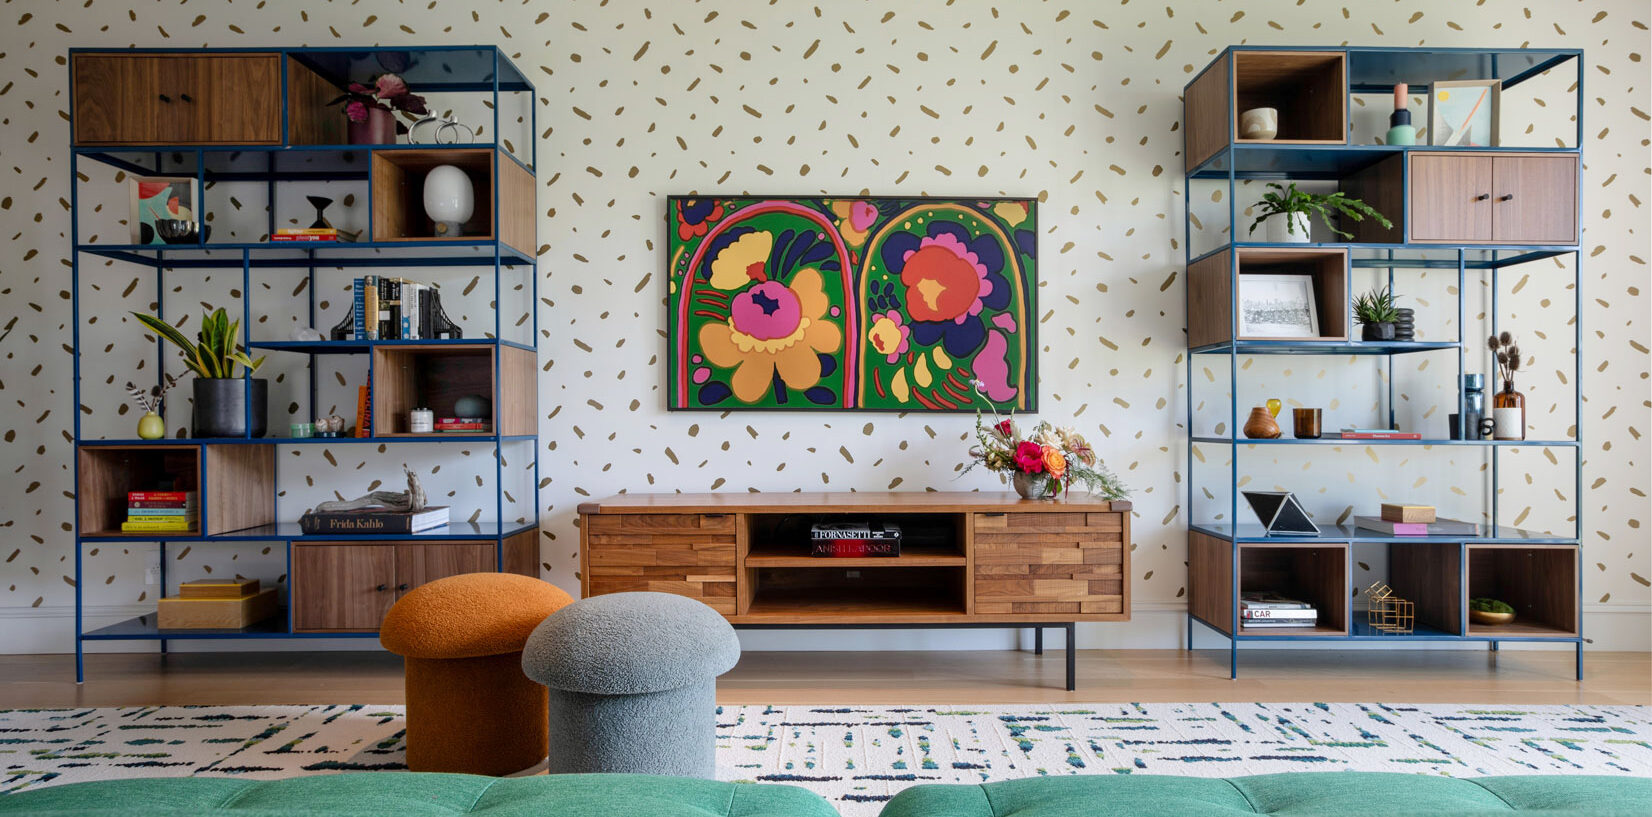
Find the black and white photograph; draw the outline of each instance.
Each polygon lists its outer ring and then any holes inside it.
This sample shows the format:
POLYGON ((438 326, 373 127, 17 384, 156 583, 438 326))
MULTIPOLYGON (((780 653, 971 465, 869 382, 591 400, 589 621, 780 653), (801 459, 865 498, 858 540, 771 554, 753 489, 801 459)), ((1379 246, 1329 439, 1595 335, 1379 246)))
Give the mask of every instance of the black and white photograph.
POLYGON ((1239 290, 1240 336, 1252 338, 1317 338, 1320 333, 1312 276, 1303 275, 1268 274, 1245 274, 1239 276, 1239 290))

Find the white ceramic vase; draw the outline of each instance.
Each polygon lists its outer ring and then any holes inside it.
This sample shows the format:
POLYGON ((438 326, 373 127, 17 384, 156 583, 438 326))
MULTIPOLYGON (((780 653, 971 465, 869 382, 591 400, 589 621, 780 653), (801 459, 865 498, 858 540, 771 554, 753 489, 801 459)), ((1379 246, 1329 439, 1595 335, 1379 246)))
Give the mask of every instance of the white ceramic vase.
POLYGON ((435 225, 435 236, 441 238, 461 236, 463 224, 474 215, 475 195, 474 187, 466 173, 458 167, 450 165, 441 165, 434 168, 427 174, 423 191, 423 202, 426 213, 435 225))
POLYGON ((1240 138, 1248 140, 1271 140, 1277 136, 1278 130, 1278 114, 1276 109, 1269 107, 1247 109, 1241 113, 1238 125, 1240 138))
POLYGON ((1266 240, 1271 243, 1311 243, 1310 222, 1308 213, 1292 213, 1288 214, 1275 214, 1266 219, 1266 240), (1291 228, 1286 227, 1290 218, 1291 228))

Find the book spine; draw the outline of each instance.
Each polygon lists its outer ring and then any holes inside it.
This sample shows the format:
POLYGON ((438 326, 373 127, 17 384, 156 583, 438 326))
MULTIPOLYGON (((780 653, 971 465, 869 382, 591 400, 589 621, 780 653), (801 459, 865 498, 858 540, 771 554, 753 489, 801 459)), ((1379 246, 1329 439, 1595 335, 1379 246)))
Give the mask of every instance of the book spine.
POLYGON ((305 514, 300 520, 302 530, 307 533, 413 533, 412 517, 406 515, 365 515, 305 514))
POLYGON ((1286 621, 1300 620, 1313 621, 1318 619, 1318 612, 1312 609, 1300 610, 1247 609, 1242 612, 1242 618, 1246 620, 1263 620, 1286 621))
POLYGON ((898 546, 893 542, 862 539, 836 539, 832 540, 818 540, 812 543, 811 555, 819 557, 838 558, 871 557, 893 557, 899 555, 898 546))
POLYGON ((308 235, 278 234, 270 237, 269 241, 273 243, 285 243, 289 242, 296 243, 333 242, 338 241, 337 235, 308 235))
POLYGON ((168 521, 164 522, 154 521, 127 521, 122 523, 121 530, 125 532, 166 531, 190 531, 194 529, 194 524, 190 522, 180 522, 168 521))
POLYGON ((364 320, 366 327, 365 340, 375 340, 380 338, 378 318, 379 310, 379 296, 377 276, 368 275, 364 280, 364 320))
POLYGON ((352 305, 353 327, 353 340, 362 341, 367 339, 365 313, 365 296, 364 287, 365 279, 357 276, 354 281, 352 305))
POLYGON ((196 506, 162 507, 149 507, 141 505, 128 505, 128 519, 141 516, 150 517, 178 517, 193 516, 197 514, 196 506))
POLYGON ((1349 440, 1372 439, 1370 440, 1390 439, 1421 440, 1421 433, 1395 432, 1391 433, 1377 432, 1341 432, 1339 438, 1349 440))
POLYGON ((363 438, 370 436, 371 430, 370 410, 371 406, 369 385, 358 386, 356 428, 356 437, 363 438))
POLYGON ((140 514, 129 514, 125 521, 135 523, 157 523, 178 524, 185 527, 189 527, 199 518, 195 515, 175 516, 140 514))
POLYGON ((429 339, 433 337, 431 313, 431 305, 432 291, 430 287, 422 286, 419 292, 418 313, 421 339, 429 339))
POLYGON ((159 509, 195 509, 196 503, 192 500, 128 500, 128 508, 159 509))
POLYGON ((174 502, 191 501, 195 499, 196 493, 192 491, 134 491, 128 492, 127 497, 129 501, 170 501, 174 502))

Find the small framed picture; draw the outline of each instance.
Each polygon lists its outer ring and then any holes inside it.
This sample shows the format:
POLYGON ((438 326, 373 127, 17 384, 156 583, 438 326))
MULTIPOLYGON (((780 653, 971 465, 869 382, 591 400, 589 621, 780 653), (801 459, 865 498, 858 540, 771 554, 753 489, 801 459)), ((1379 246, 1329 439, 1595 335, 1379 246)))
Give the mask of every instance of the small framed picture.
POLYGON ((162 244, 167 243, 157 225, 164 221, 180 221, 194 223, 199 230, 199 193, 194 176, 184 177, 132 177, 129 182, 130 228, 131 244, 162 244))
POLYGON ((1428 143, 1438 146, 1483 147, 1500 145, 1499 130, 1500 80, 1467 80, 1463 81, 1437 81, 1432 84, 1429 92, 1428 121, 1428 143))
POLYGON ((1239 333, 1242 338, 1315 338, 1321 335, 1312 275, 1258 273, 1239 275, 1239 333))

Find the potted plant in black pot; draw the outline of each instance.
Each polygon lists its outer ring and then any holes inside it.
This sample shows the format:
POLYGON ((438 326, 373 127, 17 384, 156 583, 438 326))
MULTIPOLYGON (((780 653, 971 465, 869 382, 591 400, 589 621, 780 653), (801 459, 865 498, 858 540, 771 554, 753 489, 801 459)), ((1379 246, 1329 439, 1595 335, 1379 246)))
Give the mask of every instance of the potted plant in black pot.
POLYGON ((199 438, 264 436, 267 429, 268 381, 261 378, 248 378, 245 382, 236 367, 243 366, 249 376, 261 366, 265 358, 251 359, 237 342, 240 321, 231 321, 222 307, 203 317, 196 342, 192 342, 178 329, 153 315, 131 313, 147 328, 161 338, 179 347, 186 367, 195 374, 192 436, 199 438), (251 400, 250 413, 247 401, 249 395, 251 400), (250 435, 248 425, 249 413, 251 420, 250 435))
POLYGON ((1395 339, 1396 333, 1395 321, 1399 317, 1391 291, 1386 288, 1376 289, 1356 296, 1353 305, 1355 321, 1362 325, 1362 341, 1391 341, 1395 339))
POLYGON ((1350 198, 1340 191, 1322 194, 1299 190, 1294 182, 1285 187, 1271 182, 1266 185, 1268 189, 1256 206, 1257 217, 1248 231, 1252 235, 1259 226, 1267 225, 1266 239, 1271 243, 1310 243, 1310 218, 1316 215, 1331 232, 1345 239, 1353 239, 1353 234, 1338 229, 1331 218, 1338 214, 1354 221, 1361 221, 1369 217, 1387 229, 1393 224, 1380 213, 1359 199, 1350 198))

